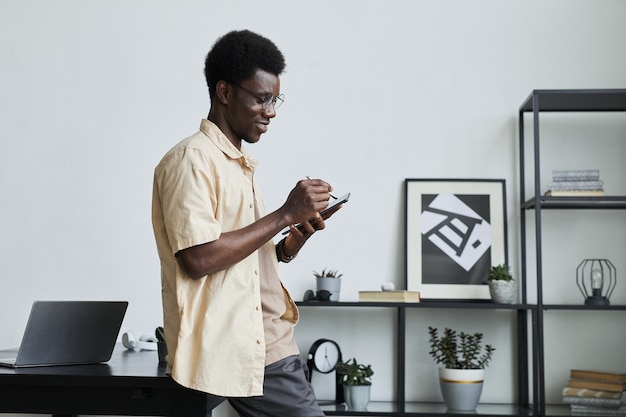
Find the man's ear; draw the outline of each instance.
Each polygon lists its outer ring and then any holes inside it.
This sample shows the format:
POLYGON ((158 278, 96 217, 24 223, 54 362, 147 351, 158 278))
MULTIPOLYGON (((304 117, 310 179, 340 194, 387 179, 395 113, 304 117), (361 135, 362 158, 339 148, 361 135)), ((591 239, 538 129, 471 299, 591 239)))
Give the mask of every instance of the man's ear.
POLYGON ((231 97, 232 93, 232 89, 230 84, 222 80, 219 80, 216 85, 216 99, 223 105, 227 105, 231 97))

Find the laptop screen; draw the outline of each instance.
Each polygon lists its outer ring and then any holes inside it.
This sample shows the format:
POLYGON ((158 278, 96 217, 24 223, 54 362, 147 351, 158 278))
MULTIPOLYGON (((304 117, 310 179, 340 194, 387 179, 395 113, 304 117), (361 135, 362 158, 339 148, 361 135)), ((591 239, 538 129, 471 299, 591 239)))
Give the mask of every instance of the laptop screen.
POLYGON ((34 301, 16 360, 16 366, 38 366, 80 364, 104 362, 109 360, 114 348, 128 304, 126 301, 34 301))

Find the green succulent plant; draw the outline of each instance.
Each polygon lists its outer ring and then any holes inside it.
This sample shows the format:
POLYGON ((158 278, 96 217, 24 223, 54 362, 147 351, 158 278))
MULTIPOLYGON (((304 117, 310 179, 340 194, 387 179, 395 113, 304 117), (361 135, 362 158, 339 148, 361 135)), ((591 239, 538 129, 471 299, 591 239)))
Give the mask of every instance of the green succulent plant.
POLYGON ((374 373, 370 365, 359 364, 354 357, 347 361, 338 363, 335 371, 338 373, 340 381, 343 385, 371 385, 371 377, 374 373))
POLYGON ((445 328, 443 336, 439 337, 437 328, 429 327, 430 342, 430 354, 438 365, 440 364, 449 369, 483 369, 487 367, 496 348, 489 344, 482 346, 483 338, 483 334, 478 332, 471 334, 463 332, 458 333, 454 330, 449 328, 445 328))
POLYGON ((332 278, 339 278, 344 274, 340 274, 338 270, 333 270, 325 268, 324 268, 321 273, 316 271, 313 271, 314 276, 319 278, 323 277, 332 278))
POLYGON ((487 279, 490 281, 500 280, 501 281, 510 281, 515 280, 511 274, 510 270, 510 266, 503 264, 492 266, 489 271, 487 279))

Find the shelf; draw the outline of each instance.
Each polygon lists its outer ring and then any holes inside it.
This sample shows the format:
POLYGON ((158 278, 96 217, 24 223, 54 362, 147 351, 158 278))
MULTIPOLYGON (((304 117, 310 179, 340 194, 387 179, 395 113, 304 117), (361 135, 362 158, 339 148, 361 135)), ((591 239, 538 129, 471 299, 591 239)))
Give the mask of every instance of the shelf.
MULTIPOLYGON (((626 196, 611 196, 589 197, 563 197, 539 196, 539 204, 542 209, 608 209, 612 210, 619 209, 626 209, 626 196)), ((535 198, 533 198, 522 204, 522 209, 530 210, 536 208, 535 198)))
POLYGON ((535 110, 543 112, 574 112, 578 111, 583 112, 601 111, 605 112, 610 111, 626 111, 626 89, 605 89, 601 90, 534 90, 524 102, 520 108, 520 112, 531 112, 535 110), (533 109, 533 100, 536 95, 538 103, 538 109, 533 109))
POLYGON ((395 308, 402 305, 408 304, 409 303, 386 302, 373 302, 343 301, 297 301, 296 305, 300 307, 315 307, 319 308, 326 307, 380 307, 395 308))
POLYGON ((414 307, 429 308, 460 309, 489 309, 512 310, 531 310, 536 308, 536 305, 528 304, 503 304, 495 303, 489 300, 472 301, 450 300, 423 300, 419 305, 415 305, 414 307))
POLYGON ((346 302, 340 301, 336 302, 300 301, 295 303, 300 307, 328 308, 331 307, 359 307, 364 308, 371 307, 417 309, 489 309, 512 310, 531 310, 536 308, 537 306, 533 304, 498 304, 488 300, 467 301, 447 300, 423 300, 419 303, 405 302, 346 302))
POLYGON ((354 410, 349 410, 345 404, 335 404, 325 405, 323 401, 321 401, 320 406, 325 415, 348 416, 369 416, 373 415, 380 416, 394 416, 399 414, 399 408, 397 404, 393 402, 389 402, 371 401, 368 405, 367 410, 358 411, 354 410))
POLYGON ((626 305, 619 305, 597 306, 589 306, 581 304, 579 305, 571 304, 545 304, 542 306, 543 310, 555 310, 590 311, 626 311, 626 305))
MULTIPOLYGON (((322 401, 321 407, 326 415, 341 416, 388 416, 397 415, 399 408, 394 402, 370 402, 366 410, 359 411, 349 410, 345 404, 340 404, 324 405, 322 401)), ((425 402, 406 402, 404 415, 417 417, 420 416, 429 416, 440 415, 449 417, 460 416, 466 416, 468 413, 449 411, 443 403, 425 402)), ((474 414, 493 417, 530 416, 534 415, 532 409, 514 404, 498 404, 480 403, 477 407, 474 414)))
MULTIPOLYGON (((479 403, 474 413, 469 414, 477 414, 483 416, 490 416, 494 417, 499 416, 503 417, 518 416, 533 416, 533 410, 527 407, 520 406, 516 404, 501 404, 479 403)), ((405 409, 405 415, 410 416, 431 416, 435 415, 456 416, 467 416, 467 412, 463 413, 451 411, 448 411, 444 403, 423 403, 411 402, 406 404, 405 409)))

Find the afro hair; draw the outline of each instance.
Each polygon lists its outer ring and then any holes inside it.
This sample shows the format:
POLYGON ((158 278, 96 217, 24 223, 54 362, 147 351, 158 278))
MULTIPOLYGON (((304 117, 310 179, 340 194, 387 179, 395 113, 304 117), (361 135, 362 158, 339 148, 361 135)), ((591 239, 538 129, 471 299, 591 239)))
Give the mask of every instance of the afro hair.
POLYGON ((259 69, 279 76, 285 69, 285 60, 283 55, 272 41, 258 34, 248 30, 232 31, 224 35, 216 41, 206 58, 204 71, 211 99, 215 93, 217 82, 221 80, 231 84, 238 84, 247 79, 252 78, 255 73, 259 69))

